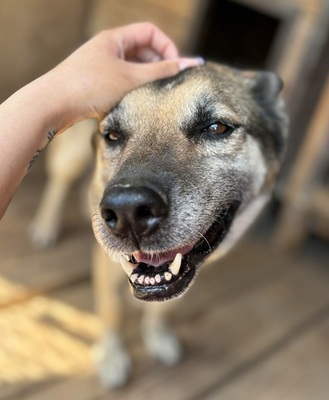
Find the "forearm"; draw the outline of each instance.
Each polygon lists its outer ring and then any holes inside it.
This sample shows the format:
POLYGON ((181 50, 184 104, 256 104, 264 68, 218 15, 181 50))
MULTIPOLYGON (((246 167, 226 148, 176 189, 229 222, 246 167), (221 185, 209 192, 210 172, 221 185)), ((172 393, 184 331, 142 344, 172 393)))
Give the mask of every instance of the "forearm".
POLYGON ((24 87, 10 97, 10 98, 0 105, 0 147, 1 151, 0 164, 1 168, 0 177, 0 219, 5 211, 15 191, 28 171, 37 156, 46 146, 55 134, 69 126, 75 116, 69 114, 69 107, 65 107, 68 101, 66 91, 53 77, 50 78, 46 75, 24 87), (51 79, 51 85, 48 83, 51 79))

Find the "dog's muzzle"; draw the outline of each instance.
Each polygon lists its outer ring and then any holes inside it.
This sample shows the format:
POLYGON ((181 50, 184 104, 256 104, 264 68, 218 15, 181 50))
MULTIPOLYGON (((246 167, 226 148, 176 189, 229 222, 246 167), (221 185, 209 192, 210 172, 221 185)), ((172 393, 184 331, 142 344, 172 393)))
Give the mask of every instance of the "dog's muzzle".
POLYGON ((238 202, 233 202, 219 210, 213 223, 200 239, 194 242, 169 251, 158 252, 143 252, 139 244, 141 237, 151 237, 167 217, 169 213, 169 202, 163 191, 149 185, 134 185, 122 183, 108 188, 105 192, 100 205, 101 213, 103 219, 110 230, 117 238, 128 238, 134 243, 137 250, 131 254, 122 255, 120 259, 121 264, 128 276, 133 293, 136 298, 148 301, 161 301, 176 297, 185 292, 192 282, 200 266, 208 255, 218 246, 227 233, 239 204, 238 202))

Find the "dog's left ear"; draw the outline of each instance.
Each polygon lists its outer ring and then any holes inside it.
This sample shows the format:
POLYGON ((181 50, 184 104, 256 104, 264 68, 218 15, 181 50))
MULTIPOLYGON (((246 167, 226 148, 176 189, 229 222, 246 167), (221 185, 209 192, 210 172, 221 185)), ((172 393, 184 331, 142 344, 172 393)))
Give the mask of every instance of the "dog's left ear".
POLYGON ((267 131, 273 140, 273 145, 277 155, 281 155, 288 132, 288 124, 289 120, 285 110, 284 103, 279 94, 283 86, 283 83, 280 77, 275 73, 264 71, 251 72, 247 71, 242 73, 246 81, 253 98, 259 107, 259 111, 262 113, 264 122, 267 127, 267 131))
POLYGON ((264 71, 248 71, 243 73, 244 77, 248 80, 251 85, 251 89, 253 93, 258 100, 262 102, 269 103, 275 102, 277 99, 279 94, 283 87, 283 82, 279 76, 276 73, 264 71))

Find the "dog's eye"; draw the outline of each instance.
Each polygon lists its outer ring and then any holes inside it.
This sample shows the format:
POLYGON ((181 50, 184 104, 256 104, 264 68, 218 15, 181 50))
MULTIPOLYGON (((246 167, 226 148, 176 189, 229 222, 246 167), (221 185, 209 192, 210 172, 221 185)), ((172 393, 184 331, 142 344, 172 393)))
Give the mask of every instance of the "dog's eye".
POLYGON ((204 129, 203 131, 207 133, 212 134, 219 135, 227 133, 232 129, 231 127, 222 123, 218 122, 219 123, 214 123, 204 129))
POLYGON ((106 133, 105 136, 108 141, 114 142, 119 140, 120 138, 120 134, 114 131, 110 131, 106 133))

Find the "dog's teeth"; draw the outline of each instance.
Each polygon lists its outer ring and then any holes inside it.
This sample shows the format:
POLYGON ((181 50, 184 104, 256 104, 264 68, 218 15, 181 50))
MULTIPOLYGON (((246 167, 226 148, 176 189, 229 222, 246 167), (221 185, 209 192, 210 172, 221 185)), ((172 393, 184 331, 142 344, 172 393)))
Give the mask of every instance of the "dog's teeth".
POLYGON ((130 276, 130 278, 131 282, 134 283, 138 278, 138 274, 136 273, 130 276))
POLYGON ((120 262, 122 266, 122 267, 128 276, 130 277, 130 276, 135 268, 136 266, 128 261, 126 260, 124 256, 120 256, 120 262))
POLYGON ((179 274, 180 266, 181 268, 182 255, 181 253, 177 253, 173 262, 170 264, 169 269, 172 273, 172 274, 177 276, 179 274))
POLYGON ((150 278, 150 283, 151 285, 155 285, 155 278, 153 277, 150 278))
POLYGON ((166 272, 165 271, 164 276, 166 280, 166 281, 170 281, 172 278, 172 274, 170 272, 166 272))
POLYGON ((145 277, 146 276, 142 275, 140 276, 139 276, 138 281, 141 285, 142 284, 144 283, 144 279, 145 277))
POLYGON ((125 255, 121 255, 129 262, 130 258, 128 255, 124 254, 125 255))
POLYGON ((155 281, 158 283, 160 283, 161 282, 161 278, 160 274, 157 274, 155 277, 155 281))
POLYGON ((148 276, 146 276, 144 280, 144 283, 147 285, 151 284, 150 283, 150 277, 148 276))

